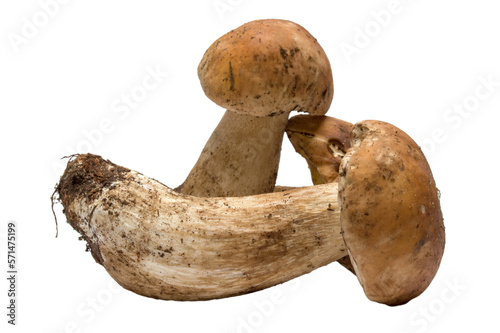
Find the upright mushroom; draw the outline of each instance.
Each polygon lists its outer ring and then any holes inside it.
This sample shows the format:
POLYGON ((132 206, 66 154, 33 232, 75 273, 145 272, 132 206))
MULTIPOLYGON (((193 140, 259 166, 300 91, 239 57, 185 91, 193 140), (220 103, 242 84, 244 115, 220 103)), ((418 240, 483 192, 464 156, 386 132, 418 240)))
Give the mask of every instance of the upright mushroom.
POLYGON ((198 67, 198 75, 205 94, 215 103, 227 109, 223 117, 206 144, 197 162, 182 185, 176 189, 184 194, 209 197, 224 196, 240 196, 272 192, 275 185, 283 136, 290 112, 295 110, 317 115, 324 115, 329 108, 333 97, 333 84, 332 73, 329 61, 324 51, 315 38, 301 26, 290 21, 270 19, 253 21, 245 24, 221 37, 208 48, 198 67))
POLYGON ((368 299, 390 305, 402 304, 424 292, 436 273, 444 250, 444 228, 437 190, 429 167, 419 147, 404 132, 389 124, 375 121, 364 121, 355 125, 351 135, 351 147, 342 160, 338 182, 274 193, 232 198, 203 198, 177 193, 160 183, 134 171, 118 166, 95 155, 80 155, 70 162, 56 189, 69 222, 87 242, 93 256, 120 285, 142 295, 162 299, 185 300, 203 300, 244 294, 284 282, 341 258, 347 250, 368 299))

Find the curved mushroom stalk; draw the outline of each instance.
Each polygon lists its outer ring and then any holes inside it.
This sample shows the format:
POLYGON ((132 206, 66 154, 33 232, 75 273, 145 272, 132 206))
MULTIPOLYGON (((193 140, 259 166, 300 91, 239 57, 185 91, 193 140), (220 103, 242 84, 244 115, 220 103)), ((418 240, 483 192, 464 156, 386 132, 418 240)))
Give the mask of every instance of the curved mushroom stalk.
POLYGON ((121 286, 142 295, 167 300, 205 300, 245 294, 281 283, 311 271, 345 256, 346 250, 340 230, 337 183, 253 196, 226 198, 203 198, 179 194, 164 185, 137 172, 118 166, 95 155, 80 155, 70 162, 57 188, 68 221, 86 240, 93 256, 121 286))

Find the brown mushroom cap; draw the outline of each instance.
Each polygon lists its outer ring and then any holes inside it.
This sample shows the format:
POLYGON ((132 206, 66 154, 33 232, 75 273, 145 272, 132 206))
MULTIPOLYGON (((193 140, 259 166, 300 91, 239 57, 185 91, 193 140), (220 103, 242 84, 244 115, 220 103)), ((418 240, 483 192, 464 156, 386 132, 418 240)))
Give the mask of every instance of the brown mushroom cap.
POLYGON ((333 82, 330 64, 325 52, 314 37, 300 25, 289 21, 270 19, 249 22, 226 34, 213 43, 205 53, 198 67, 198 75, 205 94, 215 103, 234 112, 259 116, 267 116, 295 110, 317 115, 324 115, 329 108, 333 97, 333 82))
POLYGON ((297 115, 289 119, 286 130, 287 135, 295 150, 306 159, 310 170, 313 182, 315 185, 333 182, 337 179, 340 163, 348 148, 350 148, 350 134, 354 125, 336 118, 325 116, 297 115))
POLYGON ((429 166, 419 146, 405 133, 394 126, 384 122, 368 120, 357 123, 351 135, 352 147, 344 157, 340 166, 339 189, 339 202, 341 209, 341 221, 343 236, 358 278, 366 295, 370 300, 390 305, 403 304, 422 293, 428 286, 438 270, 444 250, 445 240, 445 232, 437 189, 429 166))

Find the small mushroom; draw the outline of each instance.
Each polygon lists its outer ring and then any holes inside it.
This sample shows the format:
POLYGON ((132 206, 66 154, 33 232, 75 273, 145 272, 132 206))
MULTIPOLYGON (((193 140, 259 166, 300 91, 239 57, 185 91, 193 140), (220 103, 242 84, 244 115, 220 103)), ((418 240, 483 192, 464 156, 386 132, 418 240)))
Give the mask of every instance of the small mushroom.
POLYGON ((290 118, 286 130, 287 135, 294 148, 307 162, 311 173, 313 184, 317 185, 321 184, 330 183, 337 180, 339 168, 342 159, 346 152, 350 147, 350 135, 354 125, 336 118, 325 116, 298 115, 290 118))
POLYGON ((177 300, 204 300, 244 294, 279 284, 344 257, 347 250, 368 299, 390 305, 404 304, 424 291, 432 280, 438 269, 444 249, 445 235, 438 194, 431 171, 421 150, 407 134, 390 124, 376 121, 364 121, 355 125, 351 135, 351 145, 341 162, 338 182, 252 196, 221 198, 206 198, 180 194, 160 183, 137 172, 118 166, 95 155, 80 155, 70 161, 56 189, 68 221, 87 243, 93 256, 120 285, 139 294, 155 298, 177 300))
POLYGON ((293 110, 306 112, 317 115, 324 115, 329 108, 333 97, 333 83, 331 67, 325 52, 314 37, 300 25, 289 21, 269 19, 249 22, 221 37, 210 46, 204 55, 198 67, 198 75, 203 89, 208 98, 220 106, 228 109, 206 144, 197 162, 182 185, 175 189, 181 193, 198 196, 210 197, 239 196, 273 192, 278 169, 282 141, 289 114, 293 110))

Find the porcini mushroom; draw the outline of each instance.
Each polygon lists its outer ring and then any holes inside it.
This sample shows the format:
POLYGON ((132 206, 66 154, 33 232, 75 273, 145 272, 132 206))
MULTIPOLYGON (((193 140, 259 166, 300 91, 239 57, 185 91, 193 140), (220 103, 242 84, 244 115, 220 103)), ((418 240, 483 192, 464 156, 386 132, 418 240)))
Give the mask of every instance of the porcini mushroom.
POLYGON ((368 299, 390 305, 402 304, 417 296, 427 288, 438 269, 444 249, 444 228, 437 190, 429 167, 420 149, 410 137, 392 125, 375 121, 364 121, 355 125, 351 135, 351 146, 341 163, 338 182, 273 193, 242 197, 208 198, 179 194, 160 183, 141 174, 116 165, 95 155, 80 155, 70 161, 56 189, 69 222, 87 242, 93 256, 120 285, 139 294, 160 299, 185 300, 204 300, 238 295, 262 289, 291 279, 341 258, 348 252, 368 299))
POLYGON ((306 112, 317 115, 324 115, 329 108, 333 95, 333 84, 332 73, 329 61, 323 49, 312 35, 298 24, 283 20, 268 19, 249 22, 226 34, 214 42, 205 53, 198 67, 198 75, 203 89, 208 98, 220 106, 228 109, 206 144, 197 162, 182 185, 175 189, 184 194, 207 197, 240 196, 272 192, 274 188, 278 169, 282 141, 289 114, 293 110, 306 112))
POLYGON ((366 121, 358 123, 355 127, 349 123, 332 117, 299 115, 291 118, 286 130, 288 136, 296 151, 302 155, 308 163, 314 184, 321 184, 339 181, 342 231, 350 255, 337 261, 357 275, 369 299, 391 305, 403 304, 420 294, 429 284, 437 270, 443 253, 445 237, 443 221, 437 190, 429 167, 420 149, 409 136, 392 125, 377 121, 366 121))

